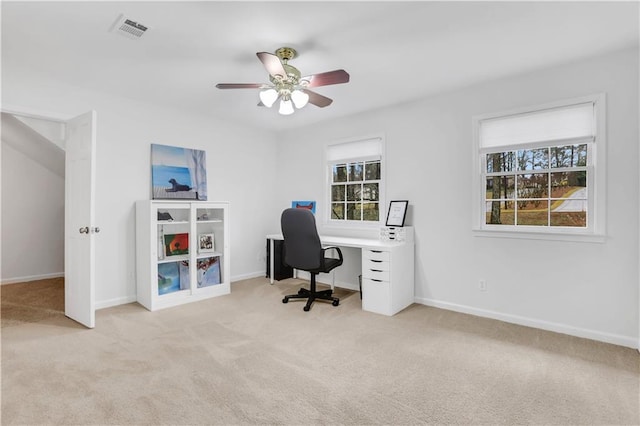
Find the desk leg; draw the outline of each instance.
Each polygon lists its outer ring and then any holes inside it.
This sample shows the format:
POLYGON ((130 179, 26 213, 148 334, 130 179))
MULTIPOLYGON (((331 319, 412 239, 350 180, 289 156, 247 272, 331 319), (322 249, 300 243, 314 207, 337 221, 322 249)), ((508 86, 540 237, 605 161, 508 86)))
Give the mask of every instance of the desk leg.
POLYGON ((270 270, 270 284, 274 284, 274 239, 270 239, 269 249, 270 251, 270 257, 269 255, 270 261, 270 266, 269 264, 270 270))

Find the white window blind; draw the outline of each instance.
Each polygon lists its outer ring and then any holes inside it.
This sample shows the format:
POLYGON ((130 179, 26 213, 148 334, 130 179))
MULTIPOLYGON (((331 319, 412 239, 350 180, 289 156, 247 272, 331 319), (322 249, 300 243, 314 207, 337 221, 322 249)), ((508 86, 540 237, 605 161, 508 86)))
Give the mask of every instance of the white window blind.
POLYGON ((345 162, 356 159, 360 160, 379 159, 382 157, 382 138, 373 138, 371 139, 367 139, 330 145, 327 146, 327 162, 333 164, 341 162, 345 162))
POLYGON ((547 141, 556 141, 572 139, 581 139, 593 141, 595 133, 595 111, 593 102, 579 104, 544 110, 495 118, 487 119, 480 121, 479 136, 480 149, 484 150, 490 148, 519 145, 547 141))

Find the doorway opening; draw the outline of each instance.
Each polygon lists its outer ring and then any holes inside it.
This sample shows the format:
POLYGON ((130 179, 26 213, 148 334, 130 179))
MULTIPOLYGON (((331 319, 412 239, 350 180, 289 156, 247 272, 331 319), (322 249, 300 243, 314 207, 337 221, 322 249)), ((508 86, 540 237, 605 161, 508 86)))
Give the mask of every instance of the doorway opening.
POLYGON ((2 285, 0 289, 2 327, 23 323, 65 319, 64 255, 65 251, 64 224, 65 204, 65 156, 64 145, 66 125, 63 121, 23 116, 2 112, 2 260, 2 285))

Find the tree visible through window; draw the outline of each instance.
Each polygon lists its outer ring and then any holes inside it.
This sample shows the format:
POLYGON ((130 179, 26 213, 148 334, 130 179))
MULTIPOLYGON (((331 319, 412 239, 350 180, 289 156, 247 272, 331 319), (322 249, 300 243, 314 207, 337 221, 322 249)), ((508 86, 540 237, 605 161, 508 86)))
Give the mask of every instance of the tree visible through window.
POLYGON ((528 107, 474 117, 474 153, 476 157, 474 179, 474 225, 476 230, 499 236, 512 237, 518 233, 525 237, 558 239, 571 238, 599 240, 604 235, 606 211, 606 131, 605 94, 599 94, 532 107, 528 107))
POLYGON ((358 161, 335 164, 331 166, 331 219, 338 220, 371 221, 379 221, 379 215, 381 167, 379 159, 372 161, 358 161))
POLYGON ((485 158, 486 170, 486 224, 504 225, 586 227, 588 198, 587 175, 588 144, 577 144, 487 153, 485 158))

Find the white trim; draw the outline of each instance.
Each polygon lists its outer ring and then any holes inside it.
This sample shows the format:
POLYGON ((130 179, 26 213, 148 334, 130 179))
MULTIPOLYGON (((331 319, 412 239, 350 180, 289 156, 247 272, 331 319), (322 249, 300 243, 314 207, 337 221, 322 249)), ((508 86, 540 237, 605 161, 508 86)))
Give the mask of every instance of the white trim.
POLYGON ((250 279, 258 277, 266 277, 266 268, 265 271, 260 271, 247 273, 233 276, 229 279, 232 285, 235 281, 240 281, 248 279, 250 279))
POLYGON ((323 151, 323 166, 325 171, 324 198, 325 205, 321 224, 325 227, 334 227, 338 229, 367 229, 378 228, 384 223, 386 207, 386 135, 382 132, 377 133, 333 140, 325 143, 323 151), (379 158, 373 158, 365 157, 359 158, 345 159, 344 162, 366 161, 373 160, 380 160, 379 201, 379 220, 374 222, 370 221, 331 220, 331 193, 332 175, 329 170, 329 164, 338 164, 338 162, 328 162, 328 150, 330 146, 374 139, 380 139, 380 154, 379 158))
POLYGON ((1 280, 0 285, 28 282, 29 282, 47 279, 58 278, 64 277, 64 272, 53 273, 28 276, 9 278, 1 280))
POLYGON ((129 296, 123 297, 97 302, 95 304, 95 308, 96 310, 108 308, 121 305, 137 302, 137 298, 136 295, 131 295, 129 296))
MULTIPOLYGON (((563 100, 536 106, 524 107, 501 112, 472 116, 472 222, 471 227, 476 236, 577 241, 594 242, 604 242, 606 234, 606 153, 607 148, 606 117, 606 97, 605 93, 600 93, 578 98, 563 100), (505 225, 487 226, 484 218, 485 206, 484 193, 486 185, 482 178, 484 174, 483 154, 488 151, 480 148, 480 142, 479 127, 482 120, 531 112, 590 102, 594 104, 595 123, 595 141, 590 144, 587 176, 590 195, 588 199, 587 218, 587 228, 569 228, 542 226, 538 228, 505 225)), ((556 141, 547 141, 546 146, 552 146, 556 141)), ((500 149, 511 150, 507 147, 498 147, 500 149)))
MULTIPOLYGON (((494 230, 488 229, 472 229, 473 235, 476 237, 503 238, 525 239, 534 240, 549 240, 562 241, 579 242, 602 243, 606 242, 606 235, 587 233, 576 233, 566 232, 562 233, 556 232, 546 232, 542 229, 535 231, 529 231, 518 229, 509 230, 505 229, 494 230)), ((566 230, 571 231, 572 229, 566 230)))
POLYGON ((638 340, 634 337, 602 332, 595 330, 588 329, 521 316, 508 314, 490 310, 481 309, 469 306, 440 301, 428 298, 421 298, 415 297, 414 302, 416 303, 443 309, 497 320, 509 323, 530 327, 598 341, 622 346, 632 348, 638 348, 638 340))
POLYGON ((15 115, 22 116, 39 119, 42 119, 50 121, 66 123, 69 120, 75 117, 77 115, 65 115, 48 111, 39 110, 30 108, 13 105, 2 104, 0 111, 10 114, 15 115))

